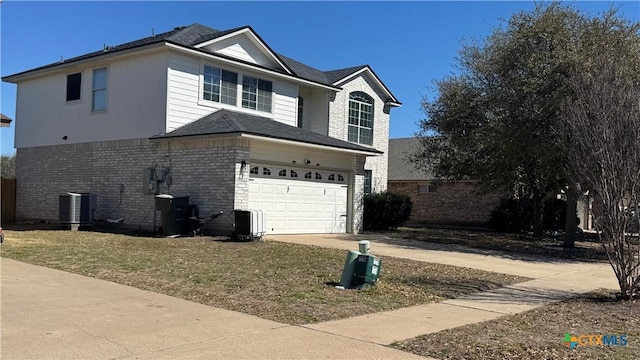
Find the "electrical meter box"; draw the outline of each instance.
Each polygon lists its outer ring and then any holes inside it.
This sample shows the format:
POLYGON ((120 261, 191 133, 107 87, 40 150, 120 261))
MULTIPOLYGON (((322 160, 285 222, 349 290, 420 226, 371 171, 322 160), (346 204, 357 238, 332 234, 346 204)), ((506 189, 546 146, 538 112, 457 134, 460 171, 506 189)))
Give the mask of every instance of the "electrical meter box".
POLYGON ((376 284, 378 280, 382 263, 381 259, 375 256, 368 254, 360 254, 355 262, 355 267, 351 286, 358 288, 364 288, 376 284))

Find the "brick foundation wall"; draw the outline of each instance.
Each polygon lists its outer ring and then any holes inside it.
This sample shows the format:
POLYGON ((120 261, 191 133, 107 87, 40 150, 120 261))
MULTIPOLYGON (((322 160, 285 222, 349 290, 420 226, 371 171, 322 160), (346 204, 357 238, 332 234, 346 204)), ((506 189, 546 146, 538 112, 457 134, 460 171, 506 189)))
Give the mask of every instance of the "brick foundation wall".
MULTIPOLYGON (((97 204, 96 219, 124 217, 125 226, 151 229, 154 225, 154 194, 144 190, 143 169, 156 167, 156 171, 161 173, 163 168, 169 167, 172 180, 171 187, 166 183, 161 186, 161 192, 168 192, 175 195, 190 195, 190 204, 197 204, 202 218, 222 209, 228 215, 235 208, 240 207, 247 202, 248 192, 242 190, 248 176, 248 169, 242 169, 241 161, 249 159, 249 144, 248 140, 232 139, 189 141, 177 141, 159 144, 150 143, 148 139, 129 140, 63 145, 18 149, 16 163, 17 191, 17 219, 58 220, 58 195, 68 192, 89 192, 97 194, 97 204)), ((224 215, 211 224, 210 229, 226 232, 232 229, 233 217, 224 215)), ((156 216, 156 226, 160 225, 160 212, 156 216)))
POLYGON ((485 226, 489 220, 491 212, 500 203, 500 196, 496 193, 479 193, 475 182, 440 182, 435 192, 423 194, 418 194, 418 185, 428 185, 428 182, 408 181, 403 182, 397 181, 390 181, 387 189, 391 192, 409 195, 413 202, 413 209, 408 225, 449 225, 472 226, 485 226))

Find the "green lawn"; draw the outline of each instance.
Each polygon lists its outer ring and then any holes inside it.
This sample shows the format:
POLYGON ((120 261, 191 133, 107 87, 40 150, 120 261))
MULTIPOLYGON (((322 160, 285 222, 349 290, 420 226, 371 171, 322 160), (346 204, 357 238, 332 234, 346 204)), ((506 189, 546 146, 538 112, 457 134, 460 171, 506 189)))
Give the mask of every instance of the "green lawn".
POLYGON ((346 252, 310 246, 264 241, 243 243, 214 241, 210 238, 187 238, 169 239, 83 231, 32 230, 28 231, 6 231, 5 243, 0 247, 1 256, 145 289, 214 306, 246 313, 290 324, 304 324, 325 321, 432 302, 528 280, 527 278, 457 267, 384 257, 379 285, 364 291, 336 289, 331 283, 339 282, 346 252))

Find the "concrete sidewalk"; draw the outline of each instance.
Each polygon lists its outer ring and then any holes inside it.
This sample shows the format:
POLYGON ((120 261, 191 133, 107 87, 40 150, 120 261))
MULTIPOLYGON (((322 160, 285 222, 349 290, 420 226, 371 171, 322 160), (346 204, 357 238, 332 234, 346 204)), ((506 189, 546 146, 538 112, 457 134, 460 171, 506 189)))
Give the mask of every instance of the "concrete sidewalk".
POLYGON ((369 359, 374 358, 397 359, 417 359, 421 357, 373 343, 311 329, 279 323, 240 313, 207 306, 143 290, 1 258, 1 341, 0 354, 2 359, 302 359, 369 359))
POLYGON ((514 314, 559 301, 600 288, 619 289, 611 265, 604 263, 587 263, 563 259, 467 248, 462 246, 427 243, 408 240, 398 240, 375 234, 361 235, 288 235, 270 236, 268 240, 303 244, 357 251, 359 240, 370 240, 373 255, 390 256, 428 262, 459 266, 534 278, 532 280, 489 291, 472 294, 445 301, 310 325, 307 328, 387 345, 397 341, 409 339, 417 336, 493 319, 510 314, 514 314))

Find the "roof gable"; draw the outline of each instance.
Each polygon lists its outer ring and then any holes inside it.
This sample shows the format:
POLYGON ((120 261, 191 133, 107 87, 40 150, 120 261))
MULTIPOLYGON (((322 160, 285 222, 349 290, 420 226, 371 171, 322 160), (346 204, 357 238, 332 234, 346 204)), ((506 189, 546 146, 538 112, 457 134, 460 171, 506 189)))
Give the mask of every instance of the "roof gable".
POLYGON ((291 70, 269 47, 249 26, 232 30, 209 39, 201 39, 200 43, 194 45, 194 47, 208 52, 251 63, 277 71, 282 71, 288 74, 294 74, 291 70))
POLYGON ((331 81, 333 86, 340 86, 346 83, 360 75, 368 75, 387 98, 386 103, 391 106, 401 106, 401 104, 368 65, 359 66, 334 70, 325 72, 328 80, 331 81))

